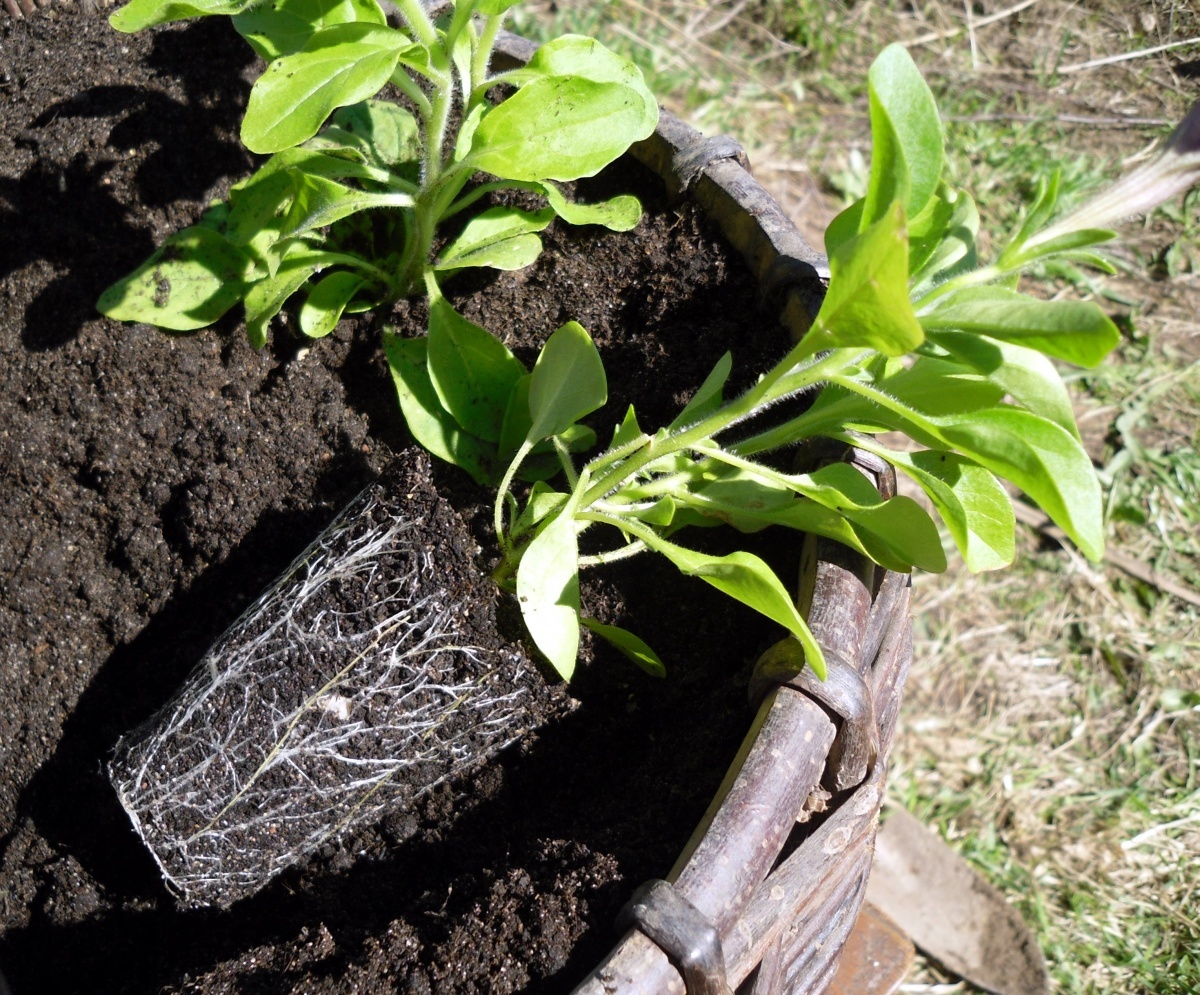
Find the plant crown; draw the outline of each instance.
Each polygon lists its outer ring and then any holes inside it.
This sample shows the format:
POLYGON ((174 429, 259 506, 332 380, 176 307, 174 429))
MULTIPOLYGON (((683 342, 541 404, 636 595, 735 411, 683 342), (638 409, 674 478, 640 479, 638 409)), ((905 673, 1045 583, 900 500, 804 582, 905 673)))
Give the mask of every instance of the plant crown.
POLYGON ((519 269, 537 258, 542 230, 554 219, 627 231, 641 216, 632 196, 586 205, 568 202, 555 183, 592 175, 654 129, 658 110, 637 68, 591 39, 567 35, 543 45, 525 68, 489 76, 491 49, 511 0, 458 0, 447 18, 433 22, 418 0, 397 0, 405 31, 389 26, 375 0, 275 0, 259 8, 244 0, 133 0, 111 18, 124 31, 195 16, 225 14, 269 65, 252 90, 241 133, 250 150, 272 156, 195 225, 172 236, 146 263, 104 293, 99 308, 112 317, 186 330, 206 326, 243 300, 250 341, 265 345, 269 323, 293 294, 303 293, 299 329, 313 338, 329 334, 341 316, 423 291, 429 296, 429 335, 415 340, 384 332, 384 346, 404 417, 416 441, 484 482, 499 483, 493 518, 502 557, 494 578, 517 597, 532 640, 559 674, 571 677, 584 625, 653 674, 664 671, 658 655, 632 632, 581 615, 579 569, 651 551, 787 628, 795 658, 824 677, 825 659, 786 587, 762 559, 746 551, 714 556, 680 545, 675 535, 688 526, 728 524, 745 533, 778 525, 835 539, 893 570, 944 570, 944 549, 934 519, 909 496, 885 497, 847 462, 792 472, 771 455, 809 439, 832 438, 877 455, 922 488, 971 570, 998 569, 1014 556, 1014 513, 1002 477, 1030 495, 1089 558, 1103 555, 1103 519, 1099 483, 1078 435, 1067 390, 1051 359, 1096 366, 1120 339, 1115 325, 1093 302, 1033 299, 1015 286, 1023 269, 1053 256, 1112 270, 1093 248, 1113 235, 1097 228, 1061 230, 1039 239, 1057 206, 1057 177, 1042 185, 1016 234, 990 264, 976 258, 979 216, 971 197, 943 177, 944 133, 932 95, 905 49, 892 45, 872 64, 868 80, 873 153, 868 193, 834 220, 825 235, 832 279, 809 332, 745 393, 723 397, 732 362, 727 353, 670 425, 646 432, 630 407, 605 451, 577 467, 573 453, 593 446, 596 432, 582 422, 608 400, 603 361, 585 329, 571 321, 551 334, 530 371, 497 338, 453 310, 440 282, 466 266, 519 269), (435 257, 432 249, 439 224, 501 188, 543 196, 546 208, 491 207, 474 216, 435 257), (765 427, 760 413, 820 388, 814 403, 765 427), (613 536, 607 551, 581 556, 578 537, 598 525, 613 536), (390 81, 413 109, 375 97, 390 81), (487 98, 497 82, 516 89, 502 104, 487 98), (895 432, 916 444, 897 448, 881 437, 895 432))

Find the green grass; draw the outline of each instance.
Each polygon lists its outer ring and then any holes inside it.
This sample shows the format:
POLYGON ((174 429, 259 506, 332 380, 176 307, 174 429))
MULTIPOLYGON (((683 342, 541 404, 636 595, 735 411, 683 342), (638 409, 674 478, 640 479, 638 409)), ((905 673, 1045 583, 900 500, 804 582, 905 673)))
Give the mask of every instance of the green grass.
MULTIPOLYGON (((1037 932, 1059 992, 1195 993, 1200 987, 1200 872, 1200 609, 1124 572, 1023 532, 1016 566, 1004 573, 974 577, 957 565, 942 576, 916 578, 915 657, 892 773, 891 793, 923 818, 1011 898, 1037 932)), ((975 23, 988 12, 1013 5, 978 5, 969 26, 961 4, 795 0, 751 0, 744 4, 638 0, 560 3, 528 7, 517 28, 541 37, 568 30, 590 31, 640 62, 665 105, 707 133, 728 132, 747 145, 757 175, 815 244, 830 217, 861 190, 869 155, 864 76, 872 58, 888 41, 905 41, 930 81, 946 120, 952 173, 977 198, 985 227, 1001 234, 1016 222, 1039 179, 1061 169, 1066 202, 1079 201, 1139 157, 1185 112, 1195 87, 1174 75, 1175 64, 1200 57, 1200 45, 1060 75, 1063 67, 1200 35, 1196 4, 1180 0, 1130 5, 1111 0, 1043 0, 986 26, 975 23)), ((1200 193, 1124 228, 1118 278, 1060 269, 1044 272, 1039 293, 1094 295, 1128 332, 1121 348, 1100 370, 1072 373, 1082 433, 1106 486, 1110 548, 1200 591, 1200 251, 1200 193)), ((923 962, 910 980, 910 992, 945 979, 923 962)))

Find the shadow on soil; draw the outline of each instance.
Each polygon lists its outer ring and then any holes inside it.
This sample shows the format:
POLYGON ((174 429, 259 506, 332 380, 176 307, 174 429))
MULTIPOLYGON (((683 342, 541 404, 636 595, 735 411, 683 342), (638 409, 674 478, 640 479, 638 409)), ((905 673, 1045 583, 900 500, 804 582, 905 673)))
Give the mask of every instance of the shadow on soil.
POLYGON ((101 149, 76 152, 66 164, 41 156, 17 179, 0 177, 0 196, 12 206, 0 210, 0 280, 31 263, 42 261, 55 267, 56 275, 35 297, 26 311, 23 341, 29 350, 56 349, 75 337, 84 323, 96 317, 95 302, 104 288, 140 263, 155 249, 155 235, 111 195, 109 173, 118 168, 125 153, 142 156, 134 177, 142 203, 155 208, 204 197, 220 180, 249 173, 252 161, 235 137, 249 87, 243 75, 254 55, 240 39, 230 40, 231 28, 215 19, 157 35, 147 63, 161 76, 178 80, 184 92, 183 100, 136 86, 95 86, 50 106, 13 136, 15 142, 39 153, 43 144, 58 148, 78 147, 82 142, 57 140, 49 131, 70 127, 73 119, 109 119, 114 121, 101 149), (196 135, 205 135, 203 148, 196 148, 196 135))

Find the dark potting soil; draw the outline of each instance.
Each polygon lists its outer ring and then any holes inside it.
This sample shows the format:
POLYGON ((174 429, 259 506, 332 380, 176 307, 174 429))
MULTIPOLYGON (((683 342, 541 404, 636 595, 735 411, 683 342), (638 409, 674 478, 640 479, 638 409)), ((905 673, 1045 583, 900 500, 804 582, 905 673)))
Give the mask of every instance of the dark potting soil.
MULTIPOLYGON (((568 990, 616 939, 613 918, 639 882, 666 873, 706 807, 748 725, 746 670, 776 634, 699 582, 679 579, 667 565, 639 559, 588 578, 583 594, 587 611, 636 630, 663 654, 670 676, 655 681, 588 638, 576 680, 547 697, 540 727, 482 767, 336 842, 226 911, 178 909, 102 771, 117 739, 161 708, 208 648, 323 527, 408 444, 378 342, 365 321, 347 322, 311 348, 278 328, 267 350, 250 349, 236 316, 188 337, 117 324, 95 314, 97 296, 253 167, 236 134, 255 66, 244 43, 220 19, 123 36, 65 3, 52 11, 0 23, 0 736, 0 968, 16 995, 38 992, 556 992, 568 990)), ((578 319, 601 347, 610 380, 610 405, 592 422, 603 439, 634 400, 643 427, 666 423, 728 347, 744 384, 750 362, 783 351, 782 335, 761 311, 744 267, 689 205, 669 205, 655 179, 626 163, 588 185, 594 193, 636 187, 649 209, 635 236, 551 228, 539 263, 520 273, 464 277, 453 289, 460 309, 504 338, 527 363, 557 324, 578 319)), ((450 467, 434 466, 432 483, 461 510, 487 560, 488 497, 450 467)), ((511 604, 492 594, 500 648, 520 639, 511 604)), ((420 307, 400 306, 394 320, 415 332, 421 325, 420 307)))

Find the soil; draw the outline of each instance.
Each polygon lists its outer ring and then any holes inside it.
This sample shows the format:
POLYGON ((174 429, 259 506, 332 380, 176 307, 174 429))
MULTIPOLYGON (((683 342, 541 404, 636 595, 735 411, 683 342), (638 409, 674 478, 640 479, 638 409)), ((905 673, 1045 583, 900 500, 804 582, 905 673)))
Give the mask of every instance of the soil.
MULTIPOLYGON (((162 708, 211 645, 356 494, 408 446, 376 335, 367 321, 347 322, 312 348, 279 329, 267 350, 252 350, 235 316, 195 335, 179 336, 99 318, 95 298, 253 167, 236 134, 255 66, 246 47, 220 19, 124 36, 66 4, 23 21, 0 20, 0 612, 4 696, 0 704, 0 967, 15 995, 37 992, 555 992, 569 990, 616 939, 613 919, 638 883, 667 872, 705 808, 747 728, 746 670, 775 634, 698 581, 680 581, 666 565, 637 560, 590 578, 583 592, 586 611, 633 628, 664 655, 669 678, 656 681, 587 639, 577 679, 545 696, 537 727, 490 762, 335 842, 227 910, 179 908, 103 773, 118 738, 162 708)), ((655 178, 624 162, 593 182, 592 192, 636 188, 648 210, 635 236, 551 228, 539 263, 521 273, 465 277, 455 286, 456 304, 530 361, 547 334, 568 318, 582 322, 602 349, 610 381, 610 404, 594 424, 603 439, 634 399, 642 426, 665 424, 728 347, 744 382, 752 374, 742 357, 768 358, 785 347, 741 263, 688 204, 668 204, 655 178)), ((485 551, 487 496, 451 467, 433 466, 430 482, 457 507, 485 551)), ((500 647, 520 640, 511 604, 492 594, 500 647)), ((420 328, 420 308, 401 305, 393 317, 402 328, 420 328)))

